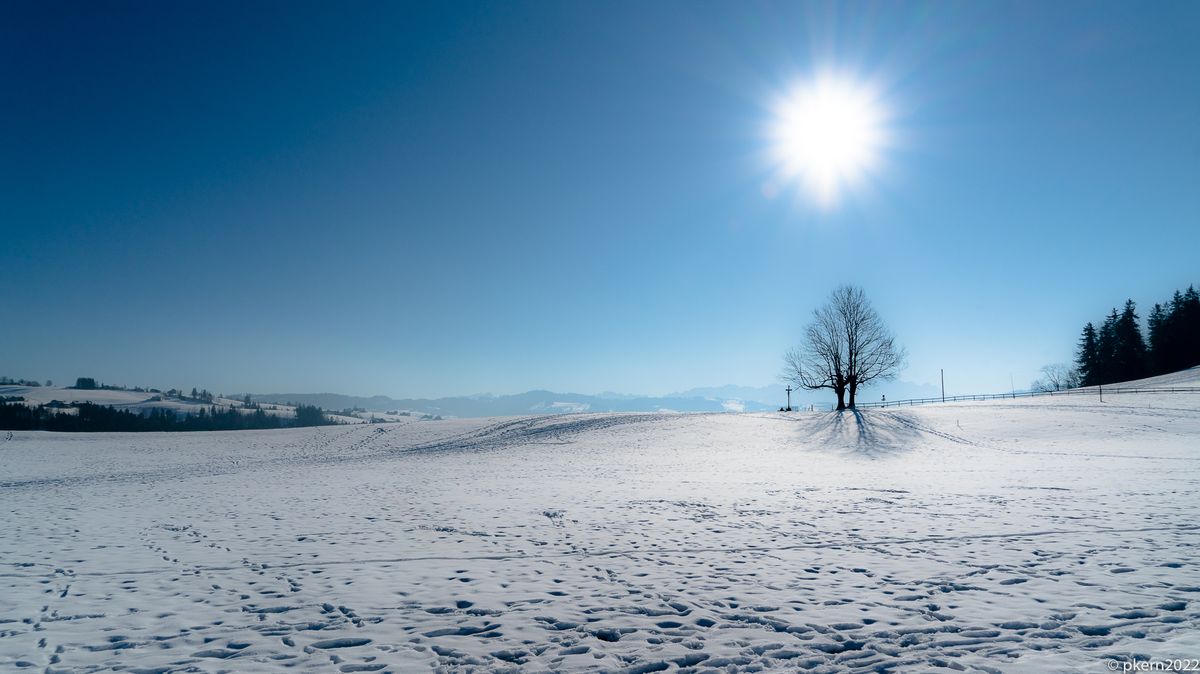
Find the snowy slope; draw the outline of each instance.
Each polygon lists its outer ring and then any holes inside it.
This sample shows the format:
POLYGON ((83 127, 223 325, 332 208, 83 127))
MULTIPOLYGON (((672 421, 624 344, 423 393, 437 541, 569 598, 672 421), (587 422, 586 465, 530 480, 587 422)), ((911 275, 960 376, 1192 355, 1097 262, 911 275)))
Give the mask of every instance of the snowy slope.
MULTIPOLYGON (((197 413, 202 408, 210 408, 211 404, 169 397, 158 393, 138 391, 94 389, 87 390, 64 387, 31 387, 6 385, 0 387, 0 396, 19 396, 24 398, 26 404, 32 405, 45 404, 55 400, 65 403, 87 402, 132 411, 155 409, 169 409, 181 414, 188 413, 197 413)), ((213 402, 220 407, 240 407, 242 402, 218 398, 213 402)), ((292 414, 290 407, 285 413, 292 414)))
POLYGON ((44 404, 56 400, 63 402, 89 402, 102 405, 125 407, 151 402, 154 397, 163 398, 158 394, 144 392, 117 390, 85 390, 62 387, 33 387, 9 385, 2 385, 0 389, 0 396, 20 396, 25 398, 26 402, 33 404, 44 404))
POLYGON ((1185 370, 1127 382, 1123 382, 1104 385, 1109 387, 1124 388, 1187 387, 1200 386, 1200 365, 1185 370))
MULTIPOLYGON (((244 409, 242 401, 234 399, 215 398, 213 403, 204 403, 188 399, 173 398, 159 393, 118 390, 93 389, 87 390, 64 387, 33 387, 10 385, 2 385, 0 389, 0 397, 17 396, 24 398, 24 403, 32 406, 49 403, 56 400, 65 403, 92 403, 135 412, 144 412, 154 409, 165 409, 181 414, 196 414, 211 407, 244 409)), ((266 414, 290 418, 295 417, 295 408, 284 404, 269 403, 262 406, 266 414)), ((329 414, 338 423, 361 423, 366 419, 338 414, 329 414)), ((405 419, 393 418, 399 422, 405 419)))
POLYGON ((572 415, 221 433, 135 434, 0 434, 0 671, 28 664, 40 671, 504 671, 907 671, 1106 671, 1103 657, 1194 657, 1200 653, 1200 394, 1128 395, 1098 401, 1088 396, 1020 399, 841 414, 572 415))

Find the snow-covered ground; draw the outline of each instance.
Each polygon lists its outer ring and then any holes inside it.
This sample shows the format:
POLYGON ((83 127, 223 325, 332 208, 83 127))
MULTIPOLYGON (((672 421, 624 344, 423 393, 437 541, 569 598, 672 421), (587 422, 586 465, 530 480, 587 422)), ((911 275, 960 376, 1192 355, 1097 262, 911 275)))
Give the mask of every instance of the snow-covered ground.
POLYGON ((940 671, 1106 671, 1104 657, 1196 658, 1200 648, 1200 394, 1036 398, 838 414, 570 415, 220 433, 102 434, 0 433, 0 670, 65 671, 470 671, 940 671))

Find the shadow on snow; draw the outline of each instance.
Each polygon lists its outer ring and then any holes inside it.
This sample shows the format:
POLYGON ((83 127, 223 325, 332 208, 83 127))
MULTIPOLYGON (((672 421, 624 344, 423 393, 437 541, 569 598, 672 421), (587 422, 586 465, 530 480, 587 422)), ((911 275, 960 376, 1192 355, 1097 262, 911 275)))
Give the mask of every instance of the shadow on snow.
POLYGON ((899 413, 887 413, 865 412, 853 409, 825 413, 818 417, 807 430, 807 444, 811 444, 814 449, 832 449, 847 455, 870 459, 880 459, 899 455, 912 450, 922 441, 924 434, 908 419, 899 413))

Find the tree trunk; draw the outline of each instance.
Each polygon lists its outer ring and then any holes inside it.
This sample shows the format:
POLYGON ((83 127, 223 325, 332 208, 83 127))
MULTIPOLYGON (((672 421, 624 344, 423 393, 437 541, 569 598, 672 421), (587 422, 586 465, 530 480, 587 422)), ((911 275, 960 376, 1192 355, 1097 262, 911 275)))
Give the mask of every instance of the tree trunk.
POLYGON ((848 407, 852 409, 855 408, 856 391, 857 387, 857 382, 851 381, 848 386, 849 390, 849 400, 848 407))
POLYGON ((837 405, 836 409, 839 411, 846 409, 845 398, 845 386, 834 387, 837 397, 837 405))

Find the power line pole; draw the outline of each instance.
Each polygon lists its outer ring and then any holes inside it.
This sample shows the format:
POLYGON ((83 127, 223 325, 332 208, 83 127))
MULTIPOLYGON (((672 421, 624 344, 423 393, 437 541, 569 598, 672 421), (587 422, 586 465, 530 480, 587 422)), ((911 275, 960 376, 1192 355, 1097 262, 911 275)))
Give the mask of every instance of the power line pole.
POLYGON ((787 395, 787 406, 786 411, 791 411, 790 400, 790 394, 793 389, 788 385, 786 389, 787 395))

